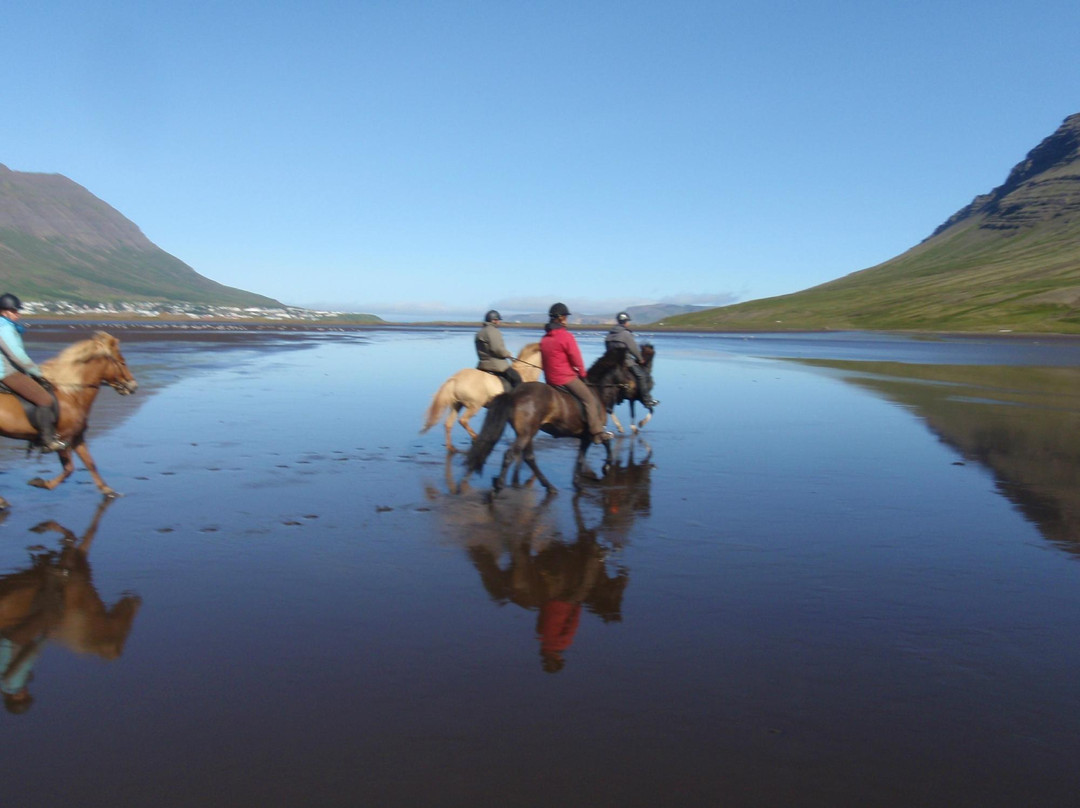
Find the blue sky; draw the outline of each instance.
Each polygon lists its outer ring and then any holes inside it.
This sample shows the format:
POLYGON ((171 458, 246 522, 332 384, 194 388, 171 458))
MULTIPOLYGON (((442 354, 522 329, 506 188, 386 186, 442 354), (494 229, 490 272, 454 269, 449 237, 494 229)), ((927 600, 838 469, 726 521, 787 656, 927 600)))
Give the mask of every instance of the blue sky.
POLYGON ((229 1, 39 2, 5 9, 0 91, 5 124, 0 131, 0 162, 17 171, 64 173, 137 223, 151 240, 211 279, 294 303, 363 311, 480 314, 489 307, 532 312, 560 299, 582 312, 606 313, 642 301, 726 303, 798 291, 886 260, 919 242, 953 212, 1003 181, 1010 168, 1080 106, 1080 2, 1039 2, 769 2, 591 2, 229 1))

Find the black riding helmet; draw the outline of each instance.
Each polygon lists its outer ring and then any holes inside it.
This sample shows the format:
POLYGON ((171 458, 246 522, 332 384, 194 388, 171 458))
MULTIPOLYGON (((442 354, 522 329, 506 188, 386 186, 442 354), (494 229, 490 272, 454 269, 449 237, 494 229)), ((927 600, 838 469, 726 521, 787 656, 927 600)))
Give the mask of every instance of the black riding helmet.
POLYGON ((624 323, 629 322, 631 319, 630 315, 624 311, 617 314, 616 321, 621 324, 624 323))
POLYGON ((493 309, 488 311, 485 315, 484 320, 485 323, 498 321, 502 320, 500 313, 496 310, 493 309))
POLYGON ((570 312, 568 308, 565 304, 559 302, 552 305, 549 310, 549 317, 553 319, 560 316, 569 316, 570 312))
POLYGON ((0 311, 17 311, 21 310, 22 304, 19 298, 13 294, 9 293, 0 294, 0 311))

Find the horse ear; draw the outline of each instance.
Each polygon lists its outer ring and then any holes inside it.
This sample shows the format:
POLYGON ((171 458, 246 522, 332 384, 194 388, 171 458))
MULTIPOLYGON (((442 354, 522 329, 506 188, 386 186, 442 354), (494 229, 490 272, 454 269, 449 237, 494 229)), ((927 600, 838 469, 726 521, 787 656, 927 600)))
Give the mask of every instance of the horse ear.
POLYGON ((115 352, 119 342, 117 338, 103 331, 96 331, 93 336, 94 340, 111 352, 115 352))

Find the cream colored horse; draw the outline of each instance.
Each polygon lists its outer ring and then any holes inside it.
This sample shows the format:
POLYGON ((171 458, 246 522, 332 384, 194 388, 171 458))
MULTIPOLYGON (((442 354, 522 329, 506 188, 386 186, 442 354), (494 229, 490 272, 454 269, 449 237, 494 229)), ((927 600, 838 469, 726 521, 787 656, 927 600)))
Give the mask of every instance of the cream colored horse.
MULTIPOLYGON (((478 435, 469 424, 469 420, 496 396, 504 392, 502 380, 490 373, 473 368, 467 368, 457 372, 443 383, 433 398, 428 410, 422 433, 434 426, 446 412, 445 426, 447 451, 456 452, 452 442, 451 433, 455 417, 474 441, 478 435)), ((521 376, 524 381, 538 381, 541 373, 539 343, 528 343, 519 353, 518 358, 514 360, 513 367, 521 376)))

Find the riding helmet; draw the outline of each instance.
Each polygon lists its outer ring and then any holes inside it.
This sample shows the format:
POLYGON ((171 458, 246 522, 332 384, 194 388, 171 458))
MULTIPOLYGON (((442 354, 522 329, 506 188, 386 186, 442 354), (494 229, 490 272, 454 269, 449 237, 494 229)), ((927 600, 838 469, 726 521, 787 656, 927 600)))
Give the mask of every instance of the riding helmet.
POLYGON ((9 293, 0 294, 0 311, 18 311, 22 308, 22 304, 19 298, 13 294, 9 293))
POLYGON ((560 316, 569 316, 570 312, 568 308, 565 304, 559 302, 552 305, 549 310, 549 317, 554 318, 560 316))
POLYGON ((485 315, 484 320, 485 323, 492 322, 501 321, 502 319, 500 313, 496 310, 493 309, 488 311, 485 315))
POLYGON ((624 311, 617 314, 616 321, 621 324, 624 323, 629 322, 631 319, 630 315, 624 311))

